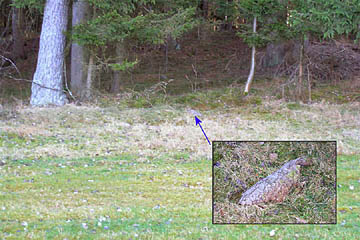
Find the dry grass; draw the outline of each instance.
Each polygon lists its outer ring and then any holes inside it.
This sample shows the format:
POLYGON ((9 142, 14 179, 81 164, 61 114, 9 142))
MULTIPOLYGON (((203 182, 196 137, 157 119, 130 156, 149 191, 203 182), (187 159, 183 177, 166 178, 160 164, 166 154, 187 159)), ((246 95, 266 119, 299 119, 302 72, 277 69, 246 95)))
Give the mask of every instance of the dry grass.
POLYGON ((335 142, 214 142, 214 207, 214 223, 336 223, 336 186, 336 146, 335 142), (276 171, 288 161, 296 158, 302 156, 312 161, 312 166, 302 167, 300 178, 297 180, 305 185, 300 188, 293 188, 284 201, 278 204, 260 204, 260 208, 256 206, 236 206, 240 198, 242 193, 257 182, 276 171))
MULTIPOLYGON (((1 136, 13 135, 2 140, 2 158, 38 158, 46 154, 56 157, 79 157, 105 155, 114 155, 125 152, 136 153, 143 155, 157 155, 169 151, 188 151, 191 158, 206 157, 210 160, 211 154, 211 147, 207 143, 201 131, 195 126, 193 117, 184 107, 158 106, 146 109, 129 109, 118 107, 101 108, 92 106, 80 106, 68 105, 61 108, 33 108, 25 107, 18 109, 15 115, 9 119, 4 119, 0 122, 1 136)), ((359 153, 360 126, 359 103, 338 105, 323 103, 315 103, 310 105, 298 104, 293 106, 285 102, 272 100, 266 101, 261 105, 250 105, 225 107, 220 109, 201 111, 202 115, 203 127, 210 140, 338 140, 338 154, 355 154, 359 153)))

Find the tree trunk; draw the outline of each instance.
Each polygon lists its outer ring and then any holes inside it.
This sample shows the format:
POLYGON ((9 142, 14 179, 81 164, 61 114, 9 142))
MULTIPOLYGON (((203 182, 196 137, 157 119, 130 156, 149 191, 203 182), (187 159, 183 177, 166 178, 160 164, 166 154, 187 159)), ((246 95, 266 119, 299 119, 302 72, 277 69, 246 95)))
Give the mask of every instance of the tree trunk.
MULTIPOLYGON (((87 74, 88 70, 87 70, 89 59, 89 51, 82 45, 76 44, 78 43, 73 42, 71 46, 71 90, 73 94, 81 99, 86 98, 86 94, 87 95, 85 86, 87 81, 87 74)), ((72 13, 72 28, 79 24, 86 22, 90 17, 90 9, 88 1, 81 0, 73 2, 72 13)))
POLYGON ((209 16, 209 5, 208 0, 200 0, 199 3, 198 7, 200 16, 202 17, 202 19, 200 23, 197 27, 198 31, 198 40, 206 40, 207 36, 207 31, 210 29, 207 29, 207 24, 209 16))
POLYGON ((271 43, 267 45, 264 60, 262 65, 265 67, 272 67, 276 66, 280 64, 284 61, 285 55, 285 43, 283 42, 278 42, 276 43, 271 43))
POLYGON ((2 15, 3 15, 3 28, 1 28, 1 33, 0 38, 5 38, 8 34, 9 36, 9 28, 11 21, 13 7, 12 9, 11 7, 6 17, 5 11, 6 12, 5 10, 2 15))
POLYGON ((201 16, 206 20, 208 17, 209 9, 208 11, 209 6, 208 4, 208 0, 200 0, 199 4, 198 8, 199 6, 201 16))
MULTIPOLYGON (((245 88, 244 93, 246 95, 248 94, 250 87, 251 84, 253 80, 255 69, 255 59, 256 49, 254 44, 252 47, 251 63, 251 67, 250 71, 245 88)), ((253 32, 256 33, 256 26, 257 22, 256 17, 254 17, 253 24, 253 32)))
MULTIPOLYGON (((111 88, 111 92, 113 93, 117 93, 120 91, 121 87, 121 82, 123 74, 123 72, 118 70, 115 70, 113 73, 113 82, 111 88)), ((122 64, 126 53, 125 50, 124 42, 121 42, 116 45, 116 54, 117 59, 116 63, 120 65, 122 64)))
POLYGON ((37 105, 39 106, 52 104, 57 105, 63 105, 68 102, 66 96, 63 90, 63 80, 64 74, 63 70, 64 64, 65 33, 67 26, 67 19, 69 0, 47 0, 45 7, 42 28, 40 38, 40 46, 37 63, 37 67, 33 78, 31 99, 30 101, 31 105, 37 105))
POLYGON ((230 31, 232 30, 233 22, 231 21, 229 21, 229 16, 227 15, 229 7, 229 5, 231 5, 233 1, 234 0, 227 0, 226 3, 225 9, 226 13, 225 14, 224 19, 222 19, 222 22, 220 26, 220 30, 230 31))
POLYGON ((12 57, 14 61, 15 59, 20 58, 25 59, 26 57, 24 49, 24 45, 23 24, 23 18, 22 9, 14 7, 12 7, 12 34, 13 38, 12 57))
POLYGON ((297 94, 298 97, 297 98, 298 101, 301 100, 302 94, 302 88, 303 70, 303 62, 304 46, 304 42, 302 39, 300 45, 299 62, 299 72, 297 88, 298 89, 297 94))
POLYGON ((308 103, 311 103, 312 99, 311 98, 311 87, 310 74, 308 64, 307 66, 307 78, 308 82, 307 80, 308 84, 308 103))
MULTIPOLYGON (((286 44, 285 40, 281 41, 277 35, 276 31, 269 33, 269 37, 275 39, 279 39, 275 42, 269 43, 266 48, 265 57, 264 55, 264 60, 261 64, 265 67, 272 67, 276 66, 280 64, 284 61, 285 57, 286 49, 286 44)), ((266 17, 266 24, 270 26, 275 24, 277 23, 281 23, 285 25, 287 20, 287 12, 285 7, 282 11, 281 9, 271 16, 266 17)), ((275 3, 273 4, 279 4, 282 6, 287 3, 283 0, 277 0, 273 2, 275 3)))
POLYGON ((91 97, 93 91, 92 91, 94 83, 93 83, 94 78, 93 74, 94 68, 94 55, 90 53, 89 60, 87 71, 87 76, 85 86, 85 90, 84 94, 83 99, 89 100, 91 97))
POLYGON ((168 54, 169 48, 170 36, 168 36, 166 41, 165 44, 165 66, 164 64, 165 69, 165 73, 169 72, 168 71, 168 54))

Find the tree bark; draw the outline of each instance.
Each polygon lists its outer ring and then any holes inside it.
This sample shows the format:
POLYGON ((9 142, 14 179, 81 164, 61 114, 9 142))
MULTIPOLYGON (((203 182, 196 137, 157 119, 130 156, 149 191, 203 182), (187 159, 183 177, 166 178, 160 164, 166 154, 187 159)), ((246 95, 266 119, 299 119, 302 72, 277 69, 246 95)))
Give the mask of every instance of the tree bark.
POLYGON ((87 72, 87 76, 85 85, 85 89, 83 99, 89 100, 91 98, 93 86, 94 85, 93 81, 94 77, 93 78, 94 62, 94 55, 90 53, 88 67, 87 72))
MULTIPOLYGON (((283 39, 279 39, 278 33, 275 31, 270 33, 270 37, 274 39, 278 39, 274 42, 270 43, 267 45, 263 63, 261 64, 265 67, 272 67, 276 66, 280 64, 284 61, 286 50, 286 43, 283 39)), ((267 17, 266 21, 267 25, 272 25, 278 23, 276 22, 281 22, 286 25, 287 16, 287 12, 285 7, 282 11, 278 10, 274 15, 267 17)), ((283 6, 286 4, 284 0, 275 0, 273 4, 279 4, 283 6)))
POLYGON ((22 9, 14 7, 12 7, 12 34, 13 38, 12 57, 14 61, 18 58, 26 59, 26 55, 24 49, 24 45, 23 24, 23 18, 22 9))
POLYGON ((308 103, 311 103, 312 102, 311 95, 311 81, 309 69, 308 64, 307 66, 307 78, 308 82, 307 80, 308 84, 308 103))
POLYGON ((168 71, 168 57, 169 45, 172 43, 170 43, 172 39, 170 35, 168 35, 166 39, 165 46, 165 50, 164 48, 165 54, 165 64, 164 62, 165 73, 169 72, 168 71))
MULTIPOLYGON (((245 88, 244 93, 246 95, 247 95, 250 89, 251 84, 253 80, 255 69, 255 59, 256 49, 254 44, 252 47, 251 63, 251 67, 250 71, 245 88)), ((256 26, 257 22, 256 17, 254 17, 253 22, 253 32, 256 33, 256 26)))
POLYGON ((36 70, 33 78, 31 99, 29 104, 37 106, 45 106, 50 104, 57 105, 64 105, 68 101, 64 92, 63 91, 63 82, 64 74, 63 70, 64 64, 65 33, 67 26, 67 19, 69 0, 47 0, 45 6, 42 28, 40 38, 40 47, 37 62, 36 70))
POLYGON ((208 13, 209 11, 208 9, 209 7, 208 0, 201 0, 199 1, 199 5, 198 8, 199 6, 201 16, 205 19, 209 18, 208 17, 208 13))
POLYGON ((298 90, 297 96, 298 95, 297 99, 298 101, 301 100, 302 94, 302 89, 303 71, 303 64, 304 46, 304 41, 302 38, 300 45, 299 62, 299 72, 297 88, 298 90))
POLYGON ((272 67, 276 66, 280 64, 284 61, 285 55, 285 43, 283 42, 278 42, 274 43, 271 43, 267 45, 265 54, 264 61, 262 65, 265 67, 272 67))
MULTIPOLYGON (((113 82, 111 88, 111 92, 113 93, 117 93, 120 91, 121 87, 121 79, 124 73, 118 70, 113 72, 113 82)), ((125 56, 126 55, 125 50, 124 42, 122 41, 116 45, 116 54, 117 59, 116 63, 120 65, 122 64, 125 56)))
POLYGON ((198 31, 198 40, 206 40, 207 36, 206 36, 208 29, 205 27, 207 26, 206 23, 208 22, 209 14, 209 5, 208 0, 200 0, 199 3, 198 7, 199 11, 199 15, 202 17, 202 21, 200 23, 197 27, 198 31))
POLYGON ((0 38, 2 38, 6 37, 9 33, 9 27, 11 22, 10 18, 11 20, 12 14, 12 9, 14 8, 10 8, 9 13, 8 11, 7 17, 5 13, 7 11, 4 11, 2 15, 3 15, 3 24, 4 24, 2 28, 1 29, 2 32, 1 33, 0 38))
MULTIPOLYGON (((86 85, 87 79, 88 67, 87 63, 89 62, 89 51, 82 45, 76 44, 78 43, 73 42, 71 46, 71 77, 70 75, 71 83, 71 90, 75 96, 81 99, 85 99, 87 94, 88 96, 87 90, 84 86, 86 85)), ((72 28, 79 24, 86 22, 90 17, 90 9, 88 1, 78 0, 79 1, 74 1, 72 9, 72 28)))

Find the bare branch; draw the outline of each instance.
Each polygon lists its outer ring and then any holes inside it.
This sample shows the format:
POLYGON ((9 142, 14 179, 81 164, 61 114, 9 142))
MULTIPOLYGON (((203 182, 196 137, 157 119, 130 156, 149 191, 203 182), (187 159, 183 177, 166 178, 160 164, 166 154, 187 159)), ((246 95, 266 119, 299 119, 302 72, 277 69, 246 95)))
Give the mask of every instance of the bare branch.
POLYGON ((10 62, 14 67, 18 73, 21 78, 22 76, 15 63, 10 59, 2 55, 0 55, 0 57, 6 61, 10 62))

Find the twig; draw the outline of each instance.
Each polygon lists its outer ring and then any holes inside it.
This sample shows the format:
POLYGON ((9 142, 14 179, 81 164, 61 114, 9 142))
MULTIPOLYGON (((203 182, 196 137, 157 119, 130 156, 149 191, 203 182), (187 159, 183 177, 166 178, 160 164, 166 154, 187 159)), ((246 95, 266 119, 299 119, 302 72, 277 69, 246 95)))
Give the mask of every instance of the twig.
POLYGON ((4 56, 0 55, 0 57, 7 61, 9 61, 14 67, 18 73, 21 78, 22 76, 16 65, 11 59, 7 58, 4 56))
POLYGON ((308 83, 308 92, 309 96, 308 94, 308 100, 310 104, 312 100, 311 97, 311 88, 310 77, 309 64, 305 67, 307 67, 307 71, 308 83))
POLYGON ((35 84, 39 86, 40 87, 47 89, 56 91, 60 91, 66 93, 66 91, 65 90, 61 90, 53 88, 48 87, 38 83, 31 80, 25 79, 16 78, 11 76, 12 75, 8 75, 6 76, 16 81, 23 81, 35 84))
POLYGON ((148 9, 144 6, 142 7, 149 13, 151 13, 152 10, 150 6, 150 10, 148 9))
POLYGON ((66 67, 66 63, 64 63, 64 72, 65 88, 66 90, 74 101, 76 101, 76 100, 72 93, 68 87, 67 78, 66 67))
POLYGON ((227 64, 225 66, 224 71, 228 71, 229 70, 229 66, 232 61, 236 56, 236 53, 235 53, 231 55, 229 60, 227 64))
POLYGON ((198 78, 198 73, 195 68, 194 64, 192 64, 192 69, 196 78, 198 78))
POLYGON ((194 83, 185 73, 185 78, 190 82, 191 86, 192 92, 196 92, 196 80, 194 83))
POLYGON ((280 85, 278 88, 284 87, 291 84, 292 83, 296 80, 296 76, 295 78, 294 76, 298 69, 298 65, 293 72, 291 74, 289 78, 289 81, 285 83, 280 85))

